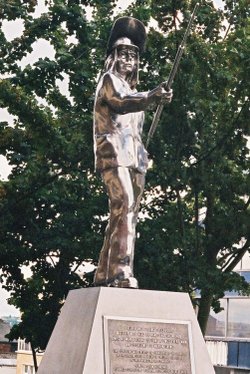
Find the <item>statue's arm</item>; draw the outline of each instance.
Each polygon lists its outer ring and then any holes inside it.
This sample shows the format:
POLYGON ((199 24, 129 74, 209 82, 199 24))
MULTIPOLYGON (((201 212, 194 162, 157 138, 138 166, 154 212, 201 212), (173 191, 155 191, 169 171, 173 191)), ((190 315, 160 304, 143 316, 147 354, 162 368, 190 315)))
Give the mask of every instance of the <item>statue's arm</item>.
POLYGON ((161 99, 161 95, 162 89, 158 85, 154 90, 146 92, 139 92, 132 94, 123 94, 122 89, 120 93, 115 87, 115 85, 110 74, 104 75, 102 86, 100 90, 100 96, 102 101, 107 105, 115 112, 119 114, 126 114, 126 113, 142 111, 146 110, 149 105, 153 103, 157 103, 161 99))

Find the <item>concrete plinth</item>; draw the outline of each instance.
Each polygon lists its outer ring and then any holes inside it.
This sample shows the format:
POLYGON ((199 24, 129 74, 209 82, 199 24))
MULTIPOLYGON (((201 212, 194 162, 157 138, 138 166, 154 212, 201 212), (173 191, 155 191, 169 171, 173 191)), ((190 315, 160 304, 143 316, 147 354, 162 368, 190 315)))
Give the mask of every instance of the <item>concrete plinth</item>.
POLYGON ((71 291, 66 301, 47 347, 44 357, 39 367, 38 374, 154 374, 215 374, 188 295, 184 293, 112 288, 90 288, 71 291))

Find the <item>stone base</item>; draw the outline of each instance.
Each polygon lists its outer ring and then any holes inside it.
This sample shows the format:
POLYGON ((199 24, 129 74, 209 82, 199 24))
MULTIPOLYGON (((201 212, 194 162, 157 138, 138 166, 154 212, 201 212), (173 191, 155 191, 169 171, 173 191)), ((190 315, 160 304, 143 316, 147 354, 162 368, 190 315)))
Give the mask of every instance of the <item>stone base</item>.
POLYGON ((39 368, 38 374, 154 374, 215 374, 214 370, 212 365, 191 303, 188 294, 167 292, 129 289, 96 287, 94 288, 74 290, 70 292, 54 330, 39 368))

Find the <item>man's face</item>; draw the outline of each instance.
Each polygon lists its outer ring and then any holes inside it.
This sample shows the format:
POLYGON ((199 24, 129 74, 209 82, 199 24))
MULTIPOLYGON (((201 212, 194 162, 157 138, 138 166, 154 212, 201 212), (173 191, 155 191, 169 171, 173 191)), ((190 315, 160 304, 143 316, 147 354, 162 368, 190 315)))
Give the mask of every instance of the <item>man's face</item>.
POLYGON ((131 46, 122 45, 117 47, 117 70, 119 74, 126 78, 126 76, 132 72, 138 61, 137 52, 136 48, 132 46, 131 46))

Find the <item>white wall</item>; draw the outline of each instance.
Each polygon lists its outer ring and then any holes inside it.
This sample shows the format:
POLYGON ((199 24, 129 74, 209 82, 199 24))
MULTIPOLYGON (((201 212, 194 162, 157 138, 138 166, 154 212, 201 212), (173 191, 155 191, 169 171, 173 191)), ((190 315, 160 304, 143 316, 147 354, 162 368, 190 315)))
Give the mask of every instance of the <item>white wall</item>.
POLYGON ((16 367, 8 367, 0 366, 0 374, 16 374, 16 367))

